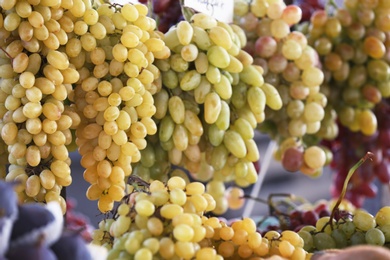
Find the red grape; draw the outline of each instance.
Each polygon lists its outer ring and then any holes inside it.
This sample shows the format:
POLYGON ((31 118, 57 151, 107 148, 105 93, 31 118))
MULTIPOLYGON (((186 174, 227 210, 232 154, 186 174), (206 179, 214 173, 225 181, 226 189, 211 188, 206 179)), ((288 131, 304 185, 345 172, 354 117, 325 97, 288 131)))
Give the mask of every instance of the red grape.
POLYGON ((286 150, 282 156, 282 164, 285 170, 292 172, 294 172, 298 171, 301 167, 303 163, 303 149, 295 147, 293 147, 286 149, 286 150))

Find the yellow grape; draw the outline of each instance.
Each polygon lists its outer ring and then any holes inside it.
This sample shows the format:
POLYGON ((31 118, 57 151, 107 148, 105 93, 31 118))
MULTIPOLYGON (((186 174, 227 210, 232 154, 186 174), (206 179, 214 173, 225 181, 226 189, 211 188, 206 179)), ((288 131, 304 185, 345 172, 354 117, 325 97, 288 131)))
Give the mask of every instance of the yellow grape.
POLYGON ((173 121, 177 124, 181 124, 184 122, 185 118, 185 107, 182 99, 178 96, 173 96, 169 99, 168 104, 168 109, 172 118, 173 121))
POLYGON ((282 108, 283 103, 278 91, 277 90, 273 85, 266 83, 264 83, 261 87, 262 91, 263 90, 266 97, 266 103, 270 108, 274 110, 278 110, 282 108))
POLYGON ((64 70, 69 67, 69 61, 65 54, 55 50, 50 50, 47 55, 46 57, 47 61, 57 69, 64 70))
POLYGON ((326 159, 326 155, 324 150, 317 146, 311 146, 304 151, 304 160, 307 165, 311 168, 313 169, 317 169, 322 167, 325 165, 326 159))
POLYGON ((207 70, 206 73, 206 78, 209 82, 207 83, 211 83, 213 84, 218 83, 221 79, 221 74, 220 69, 212 65, 209 65, 207 70))
POLYGON ((211 46, 207 51, 207 55, 209 62, 213 65, 218 68, 226 68, 230 63, 230 56, 228 52, 222 47, 218 46, 211 46))
POLYGON ((223 141, 226 147, 232 154, 238 158, 243 158, 246 156, 247 152, 246 146, 244 141, 240 134, 233 130, 227 130, 225 133, 223 141))
POLYGON ((208 124, 212 124, 216 122, 221 111, 222 107, 221 103, 221 99, 217 93, 215 92, 211 92, 206 95, 204 105, 204 116, 205 120, 208 124))
POLYGON ((233 43, 230 35, 228 31, 224 28, 220 26, 214 26, 216 27, 212 27, 209 31, 209 36, 210 38, 214 43, 215 44, 222 47, 227 50, 231 48, 233 43))
POLYGON ((230 55, 230 62, 228 66, 223 69, 231 73, 240 73, 243 69, 243 65, 244 63, 236 57, 230 55))
POLYGON ((201 136, 203 133, 203 127, 201 122, 199 118, 195 113, 190 110, 186 110, 185 113, 184 121, 184 125, 191 134, 197 136, 201 136))
POLYGON ((365 109, 359 113, 358 118, 358 123, 363 134, 367 135, 368 136, 373 135, 377 130, 377 119, 375 115, 372 111, 368 109, 365 109))
POLYGON ((189 45, 192 40, 192 39, 194 32, 193 28, 189 22, 187 21, 180 21, 177 25, 176 27, 176 31, 177 37, 181 45, 189 45))
POLYGON ((203 29, 210 29, 217 26, 217 22, 215 18, 207 14, 203 13, 195 13, 191 18, 191 20, 195 26, 197 26, 203 29))
POLYGON ((128 21, 130 22, 134 22, 138 19, 139 15, 139 13, 137 9, 133 4, 128 3, 124 5, 123 6, 121 9, 121 13, 123 17, 124 18, 128 21))
POLYGON ((226 130, 229 128, 230 124, 230 108, 228 103, 223 100, 221 100, 221 111, 215 123, 218 127, 218 128, 222 130, 226 130))
MULTIPOLYGON (((181 56, 185 61, 190 62, 194 61, 198 58, 199 52, 199 51, 198 47, 194 44, 190 44, 183 46, 180 52, 181 56)), ((198 65, 197 71, 200 72, 202 72, 201 68, 199 68, 199 64, 198 65)), ((202 57, 205 57, 203 52, 202 55, 203 53, 202 57)), ((199 59, 198 62, 199 63, 199 59)), ((207 59, 206 60, 207 62, 207 59)))
POLYGON ((175 146, 179 151, 183 151, 187 149, 188 145, 188 133, 186 128, 181 124, 177 124, 174 129, 172 136, 172 139, 175 146))
POLYGON ((193 26, 193 28, 194 32, 192 41, 197 45, 199 49, 206 51, 212 46, 212 43, 210 38, 207 32, 202 28, 198 26, 193 26))
POLYGON ((261 86, 264 84, 264 80, 263 77, 257 69, 252 65, 247 65, 249 66, 245 66, 240 74, 240 79, 245 83, 254 86, 261 86))
POLYGON ((245 140, 253 139, 254 135, 254 130, 251 125, 246 119, 242 118, 238 118, 234 123, 234 128, 242 137, 245 140))
POLYGON ((232 94, 232 88, 231 83, 228 78, 224 75, 221 75, 219 82, 213 84, 213 87, 216 92, 221 98, 222 99, 227 100, 231 98, 232 94))
POLYGON ((249 140, 244 140, 247 151, 246 157, 245 158, 252 162, 256 162, 260 157, 259 151, 256 142, 252 139, 247 139, 249 140))
POLYGON ((256 114, 261 113, 264 111, 266 103, 267 97, 266 99, 266 95, 262 89, 262 88, 257 87, 253 86, 251 88, 250 86, 247 92, 247 101, 252 111, 256 114))
POLYGON ((180 81, 180 88, 185 91, 189 91, 195 89, 200 84, 201 80, 201 74, 200 74, 195 70, 190 70, 186 72, 180 81))
POLYGON ((309 87, 313 87, 318 86, 322 83, 324 79, 324 75, 322 71, 319 69, 315 67, 311 67, 304 69, 302 75, 302 79, 305 85, 309 87))

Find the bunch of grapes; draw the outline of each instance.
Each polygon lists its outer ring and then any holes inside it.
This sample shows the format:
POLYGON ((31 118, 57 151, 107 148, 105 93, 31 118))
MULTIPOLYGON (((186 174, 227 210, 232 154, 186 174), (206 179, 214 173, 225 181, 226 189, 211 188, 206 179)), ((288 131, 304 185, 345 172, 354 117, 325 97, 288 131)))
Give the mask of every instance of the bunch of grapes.
POLYGON ((67 2, 54 1, 2 1, 0 7, 1 57, 0 80, 1 112, 0 126, 2 143, 6 144, 7 150, 1 149, 2 165, 9 164, 5 180, 19 182, 17 189, 20 202, 39 202, 60 201, 64 213, 66 207, 64 199, 61 195, 61 188, 71 185, 70 163, 69 152, 73 139, 73 131, 80 122, 80 117, 74 112, 74 107, 67 102, 68 97, 73 92, 72 84, 78 81, 80 77, 76 67, 69 61, 69 57, 65 52, 65 46, 73 30, 73 20, 79 7, 77 3, 84 3, 80 1, 75 1, 72 8, 67 2))
POLYGON ((113 212, 112 216, 100 222, 99 227, 93 234, 93 243, 107 248, 109 252, 107 259, 127 259, 131 257, 144 260, 156 258, 167 259, 174 259, 178 258, 187 259, 245 259, 251 257, 265 257, 273 255, 277 255, 289 258, 304 259, 308 253, 303 249, 303 241, 297 233, 291 231, 278 233, 278 239, 269 236, 269 234, 264 237, 257 231, 256 223, 250 218, 244 218, 229 224, 215 217, 207 217, 207 213, 215 208, 216 203, 212 196, 205 191, 205 186, 199 182, 188 183, 181 177, 173 176, 165 183, 156 180, 149 183, 145 182, 140 179, 134 179, 132 183, 137 183, 133 190, 119 205, 113 212))
POLYGON ((291 31, 292 27, 300 22, 302 17, 302 10, 297 5, 287 5, 281 0, 270 3, 265 0, 257 0, 249 2, 241 1, 235 1, 235 23, 241 27, 247 35, 248 41, 245 48, 254 59, 254 63, 261 65, 264 70, 264 76, 265 84, 271 84, 276 87, 283 101, 282 109, 275 111, 266 109, 264 122, 257 128, 266 133, 279 144, 278 150, 275 155, 276 159, 281 160, 283 167, 289 171, 300 171, 310 176, 317 176, 321 173, 323 166, 327 164, 329 159, 325 150, 317 144, 321 138, 332 138, 336 136, 338 131, 333 109, 327 106, 328 100, 321 85, 325 76, 321 69, 321 65, 316 51, 309 43, 305 35, 298 31, 291 31))
POLYGON ((389 245, 390 239, 390 221, 389 217, 390 209, 389 205, 380 209, 374 216, 367 212, 361 209, 356 210, 353 214, 342 215, 338 218, 323 217, 318 220, 315 225, 309 225, 302 228, 298 233, 304 241, 304 249, 310 252, 321 250, 339 248, 344 248, 357 245, 365 244, 379 246, 389 245))
POLYGON ((76 131, 76 142, 81 157, 81 164, 85 169, 83 176, 90 185, 86 193, 88 200, 98 200, 98 207, 101 212, 106 212, 112 209, 115 201, 120 201, 125 195, 126 177, 132 174, 132 163, 138 162, 141 158, 141 152, 147 145, 146 136, 156 134, 157 127, 152 117, 156 112, 153 95, 161 89, 160 71, 153 63, 155 58, 166 58, 170 55, 170 51, 165 45, 162 39, 163 35, 157 31, 155 21, 147 16, 148 8, 142 4, 131 4, 119 5, 103 4, 96 9, 86 11, 75 23, 75 35, 68 51, 80 72, 80 80, 76 83, 72 100, 82 120, 76 131))
POLYGON ((207 222, 219 222, 217 218, 208 219, 202 214, 214 209, 216 205, 211 195, 205 192, 205 186, 199 182, 187 182, 183 178, 176 176, 170 177, 166 183, 156 180, 149 183, 135 176, 131 176, 134 190, 127 195, 113 212, 113 215, 99 223, 99 229, 95 230, 92 243, 105 246, 109 251, 108 259, 127 259, 131 257, 135 259, 150 259, 157 257, 164 259, 172 259, 176 257, 187 259, 195 258, 200 260, 204 256, 212 256, 212 259, 218 259, 215 250, 205 251, 201 250, 201 241, 206 237, 210 237, 213 230, 207 222))
POLYGON ((362 207, 365 197, 374 197, 377 192, 377 188, 373 181, 377 178, 383 183, 389 183, 390 173, 388 167, 388 131, 387 115, 389 103, 389 32, 388 22, 390 18, 388 1, 350 1, 346 0, 343 7, 329 6, 328 11, 322 10, 316 11, 303 31, 307 36, 309 44, 318 52, 326 77, 322 86, 329 100, 329 106, 336 111, 340 131, 335 139, 324 138, 323 144, 330 148, 334 156, 331 166, 335 171, 332 194, 336 198, 340 193, 349 168, 367 151, 372 151, 375 155, 373 163, 362 166, 352 178, 351 186, 346 197, 357 206, 362 207))
POLYGON ((224 257, 224 259, 247 259, 251 257, 255 259, 276 256, 282 257, 286 259, 306 259, 306 257, 310 257, 310 253, 303 249, 304 241, 296 232, 287 230, 282 232, 272 231, 266 232, 263 237, 258 231, 254 220, 250 218, 245 218, 238 220, 229 225, 221 221, 219 225, 214 228, 214 233, 213 238, 209 240, 216 249, 218 253, 224 257))
MULTIPOLYGON (((158 138, 152 136, 150 142, 156 144, 166 151, 169 162, 173 165, 186 168, 194 179, 206 182, 212 180, 220 182, 234 181, 240 186, 245 187, 257 181, 257 173, 253 163, 259 160, 259 153, 254 137, 256 126, 264 120, 264 112, 266 105, 275 110, 280 109, 282 104, 279 94, 271 84, 264 83, 261 66, 254 65, 252 57, 246 52, 241 49, 246 43, 246 36, 240 27, 217 21, 211 16, 201 13, 196 13, 187 21, 182 21, 166 33, 164 39, 172 54, 168 59, 156 61, 156 66, 160 69, 162 76, 162 90, 154 95, 157 111, 154 117, 157 123, 158 133, 158 138)), ((157 156, 147 156, 147 158, 157 158, 157 156)))

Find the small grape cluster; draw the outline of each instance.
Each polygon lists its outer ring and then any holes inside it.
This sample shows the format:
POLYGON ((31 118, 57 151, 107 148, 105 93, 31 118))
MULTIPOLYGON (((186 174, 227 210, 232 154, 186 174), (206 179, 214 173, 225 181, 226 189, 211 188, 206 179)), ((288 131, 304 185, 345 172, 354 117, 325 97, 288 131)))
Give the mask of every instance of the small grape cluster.
POLYGON ((344 214, 339 218, 322 217, 316 222, 315 226, 311 225, 304 227, 297 233, 304 239, 304 249, 310 252, 322 250, 333 248, 345 248, 351 246, 364 244, 380 246, 387 246, 390 242, 390 206, 384 206, 374 216, 362 209, 358 209, 352 214, 344 214))
POLYGON ((189 182, 178 176, 170 177, 166 183, 156 180, 149 183, 135 176, 131 176, 134 190, 127 195, 114 211, 112 217, 102 220, 99 224, 99 229, 95 230, 92 243, 102 245, 109 250, 108 259, 128 259, 132 257, 145 260, 157 257, 164 259, 171 259, 178 258, 189 259, 193 258, 202 259, 206 256, 216 259, 223 259, 218 257, 214 249, 207 250, 201 250, 201 241, 206 237, 210 237, 213 230, 208 222, 219 223, 218 218, 205 218, 204 213, 213 210, 216 205, 211 195, 205 192, 205 186, 199 182, 189 182))

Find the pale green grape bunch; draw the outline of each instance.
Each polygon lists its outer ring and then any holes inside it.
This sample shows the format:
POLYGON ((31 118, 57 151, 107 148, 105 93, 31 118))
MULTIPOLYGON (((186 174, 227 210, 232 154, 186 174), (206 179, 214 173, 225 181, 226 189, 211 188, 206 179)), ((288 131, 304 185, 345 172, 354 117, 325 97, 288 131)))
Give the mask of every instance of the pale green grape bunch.
POLYGON ((305 35, 298 31, 292 31, 291 27, 295 25, 301 20, 302 12, 298 6, 285 4, 282 0, 278 1, 255 0, 250 2, 239 0, 235 2, 235 18, 234 23, 240 26, 246 34, 248 41, 245 48, 253 57, 255 64, 261 65, 264 70, 264 85, 272 84, 277 89, 282 101, 282 106, 280 110, 265 109, 265 121, 257 128, 268 134, 280 144, 275 154, 275 158, 282 161, 284 168, 289 171, 300 171, 311 176, 318 176, 326 162, 325 152, 317 146, 319 138, 334 138, 338 132, 334 110, 328 106, 327 97, 321 86, 324 80, 324 74, 321 70, 317 52, 309 43, 305 35), (317 154, 319 159, 314 159, 317 154), (287 152, 287 149, 294 149, 287 152))
MULTIPOLYGON (((313 14, 310 26, 302 31, 308 35, 309 43, 319 53, 324 72, 328 75, 324 83, 324 87, 331 98, 331 106, 336 110, 341 124, 354 132, 360 132, 365 135, 370 136, 376 133, 378 124, 373 108, 384 98, 388 98, 390 93, 388 72, 389 68, 389 61, 386 55, 389 47, 389 4, 385 1, 362 2, 358 1, 345 1, 343 7, 336 8, 332 14, 324 11, 319 11, 313 14)), ((326 135, 326 130, 322 134, 326 135)))
MULTIPOLYGON (((234 181, 239 185, 245 187, 257 181, 257 175, 252 162, 259 160, 259 153, 254 138, 254 128, 265 119, 264 112, 266 105, 276 110, 281 108, 282 103, 279 94, 272 85, 264 83, 262 66, 253 65, 253 58, 241 48, 246 45, 246 36, 240 27, 221 22, 210 16, 202 13, 196 13, 187 21, 182 21, 172 28, 165 34, 164 41, 173 53, 168 60, 156 60, 156 66, 161 70, 163 89, 154 96, 157 110, 154 117, 158 123, 158 136, 162 148, 167 151, 170 163, 187 169, 193 178, 206 182, 216 180, 221 182, 234 181)), ((222 213, 228 209, 224 205, 218 213, 222 213)))
POLYGON ((74 22, 74 36, 68 44, 66 49, 71 61, 80 72, 80 78, 75 87, 73 98, 76 108, 82 119, 80 124, 76 131, 76 140, 81 156, 81 164, 85 169, 83 176, 90 185, 86 193, 88 200, 98 200, 98 207, 101 212, 107 212, 112 209, 115 201, 120 201, 125 195, 127 177, 131 175, 133 171, 132 165, 140 161, 144 157, 141 162, 151 165, 151 159, 148 155, 151 146, 147 146, 146 136, 153 135, 157 132, 157 127, 155 122, 152 118, 156 111, 153 95, 160 91, 161 87, 160 71, 154 64, 155 58, 165 59, 170 56, 170 51, 162 39, 163 35, 156 30, 156 21, 147 16, 148 8, 141 4, 134 4, 117 5, 103 4, 94 9, 88 10, 74 22), (144 156, 140 153, 145 149, 144 156))
POLYGON ((1 104, 1 137, 7 149, 1 151, 3 160, 9 165, 7 174, 3 176, 6 181, 17 181, 21 184, 16 187, 20 202, 43 202, 56 201, 60 202, 64 214, 66 209, 65 199, 61 196, 62 188, 70 185, 72 181, 69 153, 73 139, 72 131, 78 126, 80 119, 78 115, 68 103, 68 97, 72 92, 72 84, 79 80, 79 74, 76 69, 69 61, 64 49, 68 39, 67 33, 71 33, 73 28, 73 15, 67 6, 62 6, 65 2, 54 0, 41 2, 21 1, 14 1, 2 2, 0 8, 2 12, 1 32, 8 40, 2 41, 1 52, 0 86, 1 104))
POLYGON ((362 209, 357 209, 352 213, 342 215, 340 219, 337 222, 335 219, 331 220, 330 217, 323 217, 317 220, 316 226, 304 226, 298 233, 304 242, 304 249, 309 252, 313 252, 321 250, 332 249, 336 248, 341 249, 353 246, 368 244, 366 245, 383 246, 390 242, 389 231, 390 224, 389 214, 390 206, 384 206, 374 215, 362 209))
POLYGON ((210 241, 214 235, 214 229, 222 225, 217 217, 206 217, 204 214, 214 209, 216 205, 212 196, 205 192, 205 186, 199 182, 188 182, 180 176, 172 176, 165 182, 155 180, 147 183, 138 177, 132 177, 133 188, 113 211, 113 215, 99 223, 99 229, 94 231, 92 243, 101 245, 109 250, 107 259, 140 259, 145 260, 158 258, 159 259, 223 259, 216 249, 211 246, 210 241))

